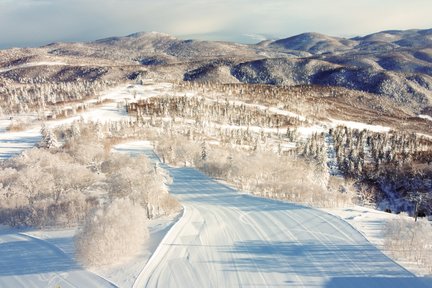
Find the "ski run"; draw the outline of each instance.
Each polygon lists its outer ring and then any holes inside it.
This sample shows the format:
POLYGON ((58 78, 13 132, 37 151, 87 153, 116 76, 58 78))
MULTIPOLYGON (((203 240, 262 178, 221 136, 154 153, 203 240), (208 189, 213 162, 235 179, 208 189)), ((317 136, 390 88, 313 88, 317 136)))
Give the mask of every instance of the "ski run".
MULTIPOLYGON (((169 189, 184 207, 181 216, 150 223, 150 244, 143 248, 143 253, 126 266, 88 271, 75 261, 73 242, 74 230, 60 231, 23 231, 6 227, 0 228, 0 287, 187 287, 411 287, 432 287, 432 279, 417 277, 378 250, 379 238, 375 233, 372 245, 367 239, 370 235, 369 230, 360 231, 364 226, 346 222, 354 219, 338 211, 328 211, 341 217, 331 215, 324 211, 289 203, 256 197, 242 193, 208 177, 195 169, 183 167, 170 167, 159 162, 149 142, 139 141, 116 146, 118 152, 147 155, 160 167, 167 170, 173 179, 169 189)), ((9 132, 4 129, 10 121, 3 118, 0 122, 0 159, 9 158, 35 145, 40 139, 40 126, 33 126, 29 130, 18 132, 9 132)), ((113 101, 77 116, 87 120, 102 121, 128 118, 124 111, 119 110, 116 102, 133 97, 129 90, 125 87, 109 91, 104 97, 113 101)), ((160 95, 170 89, 168 84, 138 87, 134 97, 150 97, 160 95)), ((387 127, 374 127, 365 124, 350 122, 351 126, 387 131, 387 127)), ((48 123, 52 127, 71 122, 77 117, 48 123)), ((364 223, 373 223, 374 219, 369 217, 364 223)), ((333 125, 340 125, 342 121, 333 120, 333 125)))

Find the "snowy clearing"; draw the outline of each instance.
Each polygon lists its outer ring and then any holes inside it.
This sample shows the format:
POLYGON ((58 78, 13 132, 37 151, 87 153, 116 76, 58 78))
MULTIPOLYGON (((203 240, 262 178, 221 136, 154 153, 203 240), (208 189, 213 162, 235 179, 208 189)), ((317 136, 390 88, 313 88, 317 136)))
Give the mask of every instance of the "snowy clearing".
POLYGON ((383 227, 386 222, 397 217, 397 215, 365 207, 359 206, 351 206, 353 207, 341 208, 335 208, 323 209, 323 210, 344 220, 350 224, 354 227, 361 233, 372 243, 378 247, 382 247, 384 241, 383 236, 383 227))
MULTIPOLYGON (((300 120, 301 121, 306 121, 305 117, 299 114, 275 107, 271 107, 259 104, 253 104, 238 100, 225 100, 225 102, 227 102, 231 105, 242 106, 259 109, 263 111, 269 110, 268 111, 274 114, 288 116, 286 117, 296 118, 300 120)), ((211 98, 203 97, 204 99, 209 100, 215 101, 215 100, 211 98)))
MULTIPOLYGON (((366 237, 367 240, 380 249, 389 254, 389 252, 385 250, 384 243, 385 241, 384 236, 386 225, 389 221, 397 219, 403 216, 376 210, 371 208, 359 206, 351 206, 353 207, 339 208, 321 209, 342 219, 347 222, 366 237)), ((413 272, 417 275, 427 275, 426 269, 423 269, 414 263, 397 261, 399 264, 413 272)), ((409 221, 413 221, 412 217, 405 216, 409 221)))
MULTIPOLYGON (((13 228, 1 227, 0 234, 0 256, 3 252, 9 256, 0 259, 0 287, 125 287, 131 287, 137 277, 144 268, 148 260, 157 248, 162 239, 179 217, 178 215, 170 215, 147 221, 150 235, 148 242, 142 248, 139 254, 119 265, 105 266, 89 269, 83 267, 76 261, 74 239, 77 229, 58 229, 54 228, 37 230, 29 229, 22 230, 13 228), (13 268, 2 269, 9 265, 13 268), (8 274, 1 274, 4 270, 8 274), (19 263, 26 263, 25 266, 19 263)), ((115 147, 114 151, 132 154, 140 154, 143 147, 151 149, 150 142, 141 142, 121 144, 115 147)))
MULTIPOLYGON (((60 285, 64 287, 111 287, 109 280, 122 287, 159 287, 255 287, 259 286, 270 287, 280 286, 301 287, 371 287, 432 287, 432 282, 426 278, 417 278, 384 255, 351 226, 341 219, 311 208, 242 194, 209 178, 193 168, 170 168, 160 164, 169 171, 174 181, 170 190, 185 206, 184 216, 169 230, 171 221, 151 225, 151 240, 140 256, 119 267, 108 267, 95 270, 102 278, 82 269, 73 259, 72 231, 39 231, 27 234, 46 240, 39 240, 10 229, 2 229, 0 236, 0 248, 6 257, 1 257, 0 284, 6 287, 41 287, 60 285), (143 266, 154 250, 148 264, 143 266)), ((116 151, 135 154, 143 153, 157 161, 150 143, 141 141, 116 146, 116 151)))
POLYGON ((6 227, 0 227, 0 255, 7 255, 7 257, 0 257, 0 287, 117 287, 131 287, 139 274, 144 268, 147 262, 173 224, 179 216, 171 216, 152 220, 148 223, 150 235, 149 241, 143 248, 141 253, 132 259, 121 265, 96 268, 87 271, 75 261, 75 250, 73 238, 76 233, 76 229, 48 229, 23 231, 6 227))
MULTIPOLYGON (((51 129, 62 125, 69 124, 76 120, 82 119, 86 121, 103 122, 128 120, 131 118, 126 112, 124 108, 118 108, 118 102, 126 101, 132 99, 141 99, 163 95, 172 90, 172 84, 166 83, 149 83, 145 85, 122 85, 107 91, 99 98, 102 100, 111 100, 100 105, 88 110, 65 119, 45 121, 45 125, 51 129)), ((30 123, 28 129, 23 131, 13 132, 6 131, 6 129, 13 121, 8 117, 4 117, 0 119, 0 160, 9 158, 18 155, 25 150, 34 147, 41 139, 41 135, 40 130, 42 126, 42 122, 38 122, 35 114, 31 117, 28 115, 14 115, 12 120, 17 121, 21 120, 25 123, 30 123)), ((94 99, 87 102, 93 103, 97 100, 94 99)))
POLYGON ((389 127, 387 127, 379 125, 372 125, 364 123, 351 121, 338 120, 334 119, 330 119, 332 124, 334 127, 339 126, 345 126, 349 128, 361 130, 366 129, 364 130, 369 130, 373 132, 388 132, 392 129, 389 127))
MULTIPOLYGON (((21 287, 25 288, 34 287, 115 287, 112 283, 82 268, 64 252, 56 246, 50 243, 18 232, 14 229, 10 229, 3 227, 0 230, 0 287, 21 287)), ((56 241, 63 242, 63 238, 57 238, 56 241)))
POLYGON ((432 121, 432 117, 428 115, 418 115, 419 118, 425 119, 431 121, 432 121))
POLYGON ((9 158, 15 156, 19 154, 23 151, 30 148, 34 147, 41 139, 40 128, 32 128, 34 129, 24 131, 16 132, 0 133, 0 160, 9 158))
MULTIPOLYGON (((216 287, 273 287, 277 286, 304 287, 432 287, 432 279, 416 277, 379 251, 380 231, 375 225, 380 225, 380 221, 371 216, 362 222, 356 222, 358 211, 353 210, 354 215, 339 214, 344 220, 321 211, 298 205, 249 196, 219 183, 192 168, 173 168, 159 163, 174 179, 169 191, 185 206, 184 214, 171 229, 175 219, 165 219, 150 223, 150 241, 141 254, 126 264, 119 267, 105 267, 89 272, 79 266, 73 258, 73 231, 39 231, 26 235, 5 227, 0 230, 0 287, 43 287, 59 285, 63 287, 112 287, 113 283, 122 287, 216 287), (371 240, 375 246, 368 242, 364 236, 371 240)), ((81 117, 85 120, 101 121, 130 119, 128 115, 116 106, 118 101, 164 95, 170 91, 171 84, 150 85, 115 88, 101 98, 114 100, 71 118, 47 122, 49 127, 65 124, 81 117)), ((6 122, 0 122, 0 159, 9 158, 35 145, 40 139, 40 125, 36 123, 32 129, 20 132, 5 132, 6 122)), ((145 154, 158 163, 158 159, 150 143, 141 141, 118 145, 116 151, 133 154, 145 154)), ((386 131, 387 127, 369 125, 355 122, 333 120, 333 125, 346 125, 353 128, 386 131)), ((299 131, 302 135, 324 130, 324 126, 315 125, 299 131)), ((372 215, 361 211, 362 215, 372 215)))

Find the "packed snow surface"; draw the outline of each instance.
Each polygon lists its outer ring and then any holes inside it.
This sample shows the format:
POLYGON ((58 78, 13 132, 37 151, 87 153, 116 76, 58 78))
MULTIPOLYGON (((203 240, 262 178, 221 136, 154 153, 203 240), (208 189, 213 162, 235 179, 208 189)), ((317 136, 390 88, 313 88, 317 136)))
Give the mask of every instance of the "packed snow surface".
MULTIPOLYGON (((350 207, 328 208, 323 210, 342 219, 350 224, 361 233, 374 245, 386 253, 390 253, 392 251, 387 251, 384 244, 386 239, 385 234, 386 227, 388 223, 395 220, 406 219, 410 221, 415 221, 407 215, 400 215, 389 213, 366 207, 354 205, 350 207)), ((412 262, 401 260, 397 262, 417 275, 428 275, 427 267, 422 267, 412 262)))
MULTIPOLYGON (((184 205, 184 215, 169 231, 135 283, 134 287, 334 287, 431 287, 432 283, 424 279, 418 278, 391 260, 365 239, 363 235, 342 219, 311 208, 242 194, 206 176, 193 168, 173 168, 160 164, 168 171, 174 179, 169 191, 184 205)), ((145 153, 154 158, 154 153, 149 149, 145 153)))
MULTIPOLYGON (((25 288, 42 287, 115 287, 112 283, 86 270, 77 263, 58 247, 48 242, 18 232, 14 229, 0 228, 0 287, 12 287, 16 288, 21 287, 25 288)), ((57 239, 60 243, 63 239, 57 239)))
MULTIPOLYGON (((375 246, 368 242, 364 236, 342 219, 311 208, 242 194, 206 176, 193 168, 174 168, 158 163, 172 175, 173 181, 169 191, 184 205, 183 215, 165 236, 170 225, 153 230, 160 236, 152 239, 148 249, 134 265, 96 271, 101 277, 84 269, 73 260, 73 248, 69 243, 72 236, 40 239, 6 228, 0 230, 0 287, 86 287, 111 287, 113 282, 122 287, 228 287, 432 287, 432 280, 424 278, 417 278, 387 257, 375 246), (152 252, 150 260, 143 266, 152 252)), ((170 88, 168 84, 114 89, 102 98, 114 100, 76 117, 101 121, 109 119, 121 120, 129 117, 117 108, 115 102, 125 98, 150 97, 163 94, 170 88)), ((7 121, 0 123, 0 158, 8 158, 37 143, 40 136, 40 125, 36 124, 31 129, 20 132, 4 132, 7 121)), ((117 147, 118 151, 135 154, 144 153, 159 162, 148 142, 136 142, 117 147)), ((342 124, 385 131, 386 127, 344 121, 342 124)), ((72 120, 49 121, 49 126, 61 125, 72 120)), ((323 127, 313 127, 302 133, 319 130, 323 127)))
POLYGON ((40 142, 41 139, 40 128, 35 128, 28 130, 24 131, 3 133, 0 130, 0 159, 6 159, 19 154, 24 150, 34 147, 36 143, 40 142))
MULTIPOLYGON (((44 123, 48 128, 52 129, 59 126, 69 124, 76 120, 92 121, 96 122, 119 121, 129 120, 130 117, 125 110, 122 102, 134 99, 143 99, 163 95, 172 90, 172 84, 166 83, 148 83, 145 85, 123 85, 106 91, 100 98, 100 100, 109 100, 106 102, 96 106, 86 111, 64 119, 47 121, 44 123)), ((12 117, 0 117, 0 160, 9 158, 17 155, 25 150, 33 147, 40 142, 42 136, 40 132, 43 123, 37 120, 37 115, 15 115, 12 117), (22 121, 29 126, 24 130, 15 132, 7 131, 7 127, 14 121, 22 121)), ((87 102, 95 102, 95 100, 91 100, 87 102)))

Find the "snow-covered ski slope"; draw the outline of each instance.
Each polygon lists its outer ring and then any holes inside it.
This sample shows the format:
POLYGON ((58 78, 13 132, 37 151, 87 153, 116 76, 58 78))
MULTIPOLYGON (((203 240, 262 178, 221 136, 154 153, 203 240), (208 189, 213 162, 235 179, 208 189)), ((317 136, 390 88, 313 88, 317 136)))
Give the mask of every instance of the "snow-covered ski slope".
POLYGON ((7 159, 11 157, 19 154, 23 151, 30 148, 34 147, 41 139, 40 128, 35 128, 24 131, 5 133, 0 132, 0 160, 7 159))
POLYGON ((92 273, 87 271, 81 267, 60 249, 50 243, 22 234, 17 233, 12 229, 0 229, 0 287, 26 288, 41 287, 115 287, 112 283, 92 273))
MULTIPOLYGON (((174 177, 170 190, 185 207, 184 215, 169 231, 135 282, 134 287, 432 287, 432 280, 423 278, 417 278, 388 258, 372 245, 358 232, 343 220, 320 211, 297 205, 244 195, 211 179, 192 168, 174 168, 163 166, 174 177)), ((84 269, 53 245, 15 232, 0 231, 0 287, 55 287, 59 282, 61 287, 110 287, 110 283, 84 269)), ((25 144, 30 147, 37 142, 39 127, 34 127, 29 131, 23 131, 22 139, 8 132, 10 141, 3 141, 7 147, 0 147, 0 152, 4 151, 4 157, 8 158, 28 147, 18 146, 25 144), (6 150, 16 148, 13 154, 6 150)), ((80 115, 85 119, 111 119, 111 112, 116 113, 120 119, 128 119, 127 115, 117 112, 115 102, 80 115)), ((145 153, 158 161, 149 145, 131 143, 119 148, 125 152, 145 153)), ((163 94, 167 87, 152 88, 143 87, 137 96, 148 97, 163 94)), ((123 88, 112 92, 108 99, 123 99, 128 92, 123 88)), ((61 121, 52 121, 50 126, 60 125, 61 121)))
MULTIPOLYGON (((242 194, 206 176, 193 168, 172 168, 162 165, 173 176, 173 182, 170 188, 171 193, 181 201, 185 208, 183 216, 170 230, 136 281, 133 287, 344 287, 432 287, 431 279, 417 278, 387 257, 361 235, 358 231, 341 219, 321 211, 297 205, 242 194)), ((145 153, 154 159, 154 154, 149 148, 145 153)), ((132 151, 136 153, 139 147, 133 146, 132 151)))
MULTIPOLYGON (((123 121, 131 119, 123 107, 118 107, 117 102, 133 99, 143 99, 163 95, 172 89, 172 84, 166 83, 154 83, 143 86, 139 85, 134 86, 128 85, 123 85, 109 90, 99 97, 102 100, 111 100, 102 105, 94 107, 89 110, 61 120, 51 120, 44 123, 48 128, 52 129, 59 126, 72 123, 73 121, 82 119, 86 121, 100 122, 115 121, 123 121)), ((25 150, 34 147, 42 138, 40 131, 43 122, 37 120, 37 115, 13 115, 14 120, 21 120, 29 126, 26 130, 13 132, 7 131, 7 127, 12 123, 11 116, 6 116, 0 117, 0 160, 6 159, 18 155, 25 150)), ((95 99, 89 101, 89 103, 95 102, 95 99)))

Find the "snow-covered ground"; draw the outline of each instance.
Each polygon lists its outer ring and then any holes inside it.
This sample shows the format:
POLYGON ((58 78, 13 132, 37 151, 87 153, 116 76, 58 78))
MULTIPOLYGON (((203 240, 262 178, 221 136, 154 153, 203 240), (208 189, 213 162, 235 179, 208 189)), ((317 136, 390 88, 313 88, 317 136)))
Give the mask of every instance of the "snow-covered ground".
POLYGON ((139 255, 120 265, 95 268, 90 271, 79 265, 75 258, 74 236, 76 229, 58 229, 22 230, 5 227, 0 227, 0 287, 117 287, 132 287, 133 283, 145 266, 149 258, 154 252, 165 235, 179 216, 171 216, 152 220, 148 223, 150 235, 149 240, 139 255))
MULTIPOLYGON (((120 265, 107 266, 90 269, 90 272, 109 282, 118 287, 131 287, 139 274, 144 268, 148 260, 154 252, 165 235, 179 216, 175 215, 148 221, 149 235, 149 240, 143 248, 140 254, 120 265)), ((47 247, 60 250, 67 257, 69 262, 78 265, 75 259, 75 250, 73 238, 76 232, 76 229, 54 229, 46 230, 47 229, 28 231, 24 234, 40 239, 40 242, 47 242, 47 247)), ((18 230, 9 229, 10 234, 14 233, 20 235, 18 230)), ((25 253, 26 247, 21 247, 22 252, 25 253)), ((0 235, 0 241, 2 239, 0 235)), ((0 279, 1 284, 1 276, 0 279)))
MULTIPOLYGON (((112 283, 86 270, 79 265, 66 253, 56 245, 27 235, 16 230, 5 227, 0 227, 0 287, 21 287, 25 288, 38 287, 115 287, 112 283)), ((64 238, 54 238, 53 242, 63 242, 64 238)))
POLYGON ((163 238, 177 220, 179 216, 172 216, 170 217, 165 217, 149 221, 148 225, 149 229, 149 239, 139 255, 120 265, 116 265, 108 267, 103 267, 92 269, 93 272, 113 282, 119 287, 132 287, 138 276, 145 267, 150 258, 158 247, 163 238))
MULTIPOLYGON (((228 100, 229 105, 244 106, 250 108, 255 108, 264 111, 268 110, 270 112, 274 114, 279 115, 287 116, 287 117, 299 119, 301 121, 306 121, 305 117, 299 114, 289 111, 281 109, 277 107, 271 107, 254 103, 248 103, 243 101, 237 100, 228 100)), ((213 98, 203 97, 204 99, 208 100, 215 101, 213 98)), ((186 95, 195 96, 191 92, 186 95)))
MULTIPOLYGON (((102 95, 99 100, 109 100, 101 104, 96 106, 88 110, 65 119, 51 120, 44 123, 48 128, 54 128, 62 125, 69 124, 76 120, 82 119, 85 121, 103 122, 110 121, 121 121, 131 119, 123 107, 119 108, 119 103, 134 99, 142 99, 168 94, 172 89, 172 84, 166 83, 148 83, 145 85, 123 85, 109 90, 102 95)), ((19 154, 25 150, 34 147, 41 139, 40 129, 43 123, 37 120, 37 115, 14 115, 12 120, 8 117, 0 118, 0 159, 6 159, 19 154), (28 128, 22 131, 10 132, 5 130, 13 121, 21 121, 28 124, 28 128)), ((87 102, 93 103, 97 100, 91 100, 87 102)))
POLYGON ((312 134, 317 133, 322 133, 327 131, 328 130, 326 126, 324 125, 320 125, 314 124, 316 125, 308 126, 298 127, 296 131, 299 133, 302 138, 307 138, 311 136, 312 134))
POLYGON ((0 133, 2 133, 6 132, 6 131, 9 126, 11 122, 11 121, 8 117, 7 119, 5 118, 0 118, 0 133))
MULTIPOLYGON (((387 257, 349 224, 341 219, 318 210, 292 204, 242 194, 209 178, 193 168, 173 168, 162 165, 173 176, 173 183, 170 188, 170 192, 181 201, 185 208, 184 215, 173 227, 161 243, 158 249, 136 281, 133 287, 326 287, 432 287, 430 279, 417 278, 387 257)), ((146 153, 154 155, 150 148, 146 153)))
MULTIPOLYGON (((405 217, 411 221, 413 221, 413 219, 405 215, 398 215, 381 211, 366 207, 360 206, 351 206, 353 207, 321 209, 324 211, 342 219, 351 225, 362 234, 369 241, 378 248, 389 254, 389 251, 385 251, 384 242, 385 242, 384 233, 385 235, 386 224, 390 221, 405 217)), ((426 269, 422 269, 415 263, 398 261, 398 263, 411 271, 417 275, 428 275, 426 269)))
MULTIPOLYGON (((140 254, 126 262, 119 265, 99 267, 87 270, 79 265, 75 258, 74 236, 76 229, 56 229, 22 230, 5 227, 0 227, 0 255, 7 255, 7 257, 0 257, 0 287, 132 287, 135 280, 144 268, 147 262, 158 246, 164 236, 178 219, 179 215, 172 215, 148 221, 148 225, 150 237, 140 254)), ((144 149, 148 150, 153 148, 148 141, 135 142, 117 145, 114 151, 132 154, 140 154, 144 149)), ((152 153, 153 160, 158 160, 152 153)))
MULTIPOLYGON (((176 220, 171 217, 149 221, 150 239, 140 255, 119 267, 104 267, 93 271, 94 273, 87 271, 74 260, 74 253, 73 236, 76 230, 47 230, 27 231, 25 235, 18 230, 4 227, 0 231, 0 287, 112 287, 114 282, 118 287, 130 287, 158 245, 161 239, 176 220)), ((130 119, 124 109, 119 109, 116 103, 127 99, 151 97, 159 95, 170 89, 172 85, 164 83, 152 85, 122 86, 109 91, 100 98, 110 101, 67 119, 55 120, 44 122, 48 127, 53 128, 80 119, 87 121, 118 121, 130 119)), ((42 123, 35 121, 28 121, 29 115, 21 116, 14 115, 12 120, 30 123, 27 131, 10 132, 5 129, 13 122, 9 117, 0 119, 0 159, 6 159, 18 155, 24 150, 35 146, 41 139, 40 131, 42 123)))
POLYGON ((60 66, 69 65, 63 62, 29 62, 31 63, 27 63, 19 65, 4 68, 0 68, 0 73, 2 73, 14 70, 16 69, 33 67, 44 66, 60 66))
MULTIPOLYGON (((6 287, 42 287, 60 285, 64 287, 109 287, 111 281, 122 287, 203 287, 391 287, 432 287, 432 282, 426 278, 417 278, 388 258, 345 221, 321 211, 297 205, 245 195, 209 178, 193 168, 172 168, 159 164, 169 171, 174 180, 169 190, 183 203, 185 209, 183 215, 169 231, 171 221, 152 225, 150 242, 141 255, 122 266, 102 268, 89 272, 82 269, 73 259, 72 231, 42 231, 19 233, 15 230, 3 229, 0 238, 0 249, 7 249, 5 258, 1 258, 7 275, 0 274, 0 282, 6 287), (33 265, 18 265, 22 260, 33 265), (42 240, 30 238, 26 235, 34 236, 42 240), (151 254, 149 262, 145 265, 151 254)), ((148 142, 136 142, 118 146, 117 151, 129 153, 144 153, 157 162, 157 158, 148 142)))
POLYGON ((384 241, 383 235, 384 225, 390 220, 395 219, 399 216, 397 215, 380 211, 374 209, 361 206, 351 206, 353 207, 341 208, 336 208, 322 209, 325 211, 342 219, 346 221, 354 227, 360 232, 372 243, 378 247, 383 247, 384 241))
POLYGON ((419 118, 425 119, 431 121, 432 121, 432 117, 428 115, 418 115, 419 118))
POLYGON ((0 133, 0 159, 6 159, 19 154, 24 150, 34 147, 36 143, 40 142, 41 139, 40 128, 31 128, 33 129, 23 131, 6 133, 0 133))
MULTIPOLYGON (((182 217, 170 228, 176 219, 163 219, 150 223, 151 239, 140 255, 122 266, 101 268, 91 272, 78 265, 73 258, 73 230, 21 232, 13 229, 2 228, 0 232, 0 287, 106 287, 116 284, 121 287, 214 287, 426 287, 432 287, 432 279, 417 278, 379 251, 382 233, 378 228, 380 220, 374 221, 373 211, 341 210, 336 213, 344 219, 333 216, 321 211, 297 205, 242 194, 209 178, 193 168, 173 168, 158 164, 169 171, 174 180, 169 190, 185 207, 182 217), (368 242, 366 236, 375 246, 368 242)), ((116 102, 127 99, 165 95, 171 88, 170 84, 155 84, 113 89, 102 98, 113 100, 75 117, 100 121, 128 119, 126 113, 118 109, 116 102)), ((40 126, 36 123, 30 130, 21 132, 8 132, 0 130, 0 157, 7 158, 38 143, 40 126)), ((158 161, 149 143, 137 142, 117 147, 118 152, 143 153, 158 161)), ((51 127, 70 122, 73 118, 47 122, 51 127)), ((324 128, 317 126, 307 130, 314 131, 324 128)), ((385 127, 370 127, 366 127, 383 131, 385 127)), ((0 129, 4 126, 6 122, 0 122, 0 129)))
POLYGON ((387 127, 379 125, 372 125, 364 123, 358 122, 341 120, 331 119, 331 122, 333 127, 340 126, 345 126, 349 128, 361 130, 365 129, 374 132, 388 132, 392 129, 389 127, 387 127))

